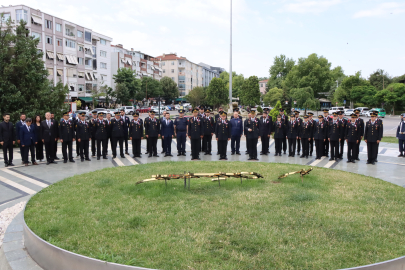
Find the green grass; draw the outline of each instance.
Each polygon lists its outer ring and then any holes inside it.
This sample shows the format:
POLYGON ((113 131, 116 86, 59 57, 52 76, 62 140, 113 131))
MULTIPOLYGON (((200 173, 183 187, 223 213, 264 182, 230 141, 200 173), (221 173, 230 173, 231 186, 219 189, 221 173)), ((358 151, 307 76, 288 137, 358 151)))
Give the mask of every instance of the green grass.
POLYGON ((306 166, 279 164, 231 162, 165 162, 118 168, 111 168, 66 179, 41 191, 30 200, 25 211, 26 222, 31 229, 42 238, 64 249, 103 260, 151 268, 168 269, 334 269, 358 266, 395 258, 405 254, 405 189, 377 179, 335 170, 316 168, 301 183, 299 175, 294 175, 278 181, 278 175, 301 169, 306 166), (138 180, 150 178, 152 174, 181 173, 186 170, 193 172, 223 172, 254 171, 265 175, 264 179, 246 180, 241 184, 238 178, 221 181, 221 187, 209 179, 191 179, 191 190, 184 190, 182 180, 170 180, 166 189, 164 181, 152 182, 135 185, 138 180))
POLYGON ((383 137, 381 140, 381 142, 391 143, 395 143, 398 144, 398 139, 395 137, 383 137))

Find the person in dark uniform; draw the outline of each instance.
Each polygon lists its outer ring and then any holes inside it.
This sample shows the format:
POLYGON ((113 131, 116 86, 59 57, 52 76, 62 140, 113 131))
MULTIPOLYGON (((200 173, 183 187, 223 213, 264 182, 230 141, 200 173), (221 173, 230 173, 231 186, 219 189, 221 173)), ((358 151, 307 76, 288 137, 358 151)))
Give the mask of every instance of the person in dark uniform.
POLYGON ((48 165, 52 163, 56 164, 55 159, 55 151, 54 149, 55 145, 55 141, 57 141, 58 127, 58 125, 54 123, 51 118, 51 114, 48 112, 45 114, 46 120, 42 121, 41 124, 41 137, 45 146, 45 148, 47 164, 48 165))
MULTIPOLYGON (((56 128, 56 138, 57 138, 55 142, 54 143, 54 160, 59 160, 59 158, 57 156, 58 145, 59 135, 59 130, 60 129, 56 128)), ((58 126, 58 121, 54 118, 54 114, 52 112, 51 115, 51 119, 53 123, 57 128, 58 126)))
POLYGON ((399 153, 398 157, 404 157, 405 149, 405 118, 402 116, 405 114, 401 114, 401 120, 399 124, 397 129, 396 136, 398 139, 399 145, 399 149, 400 155, 399 153))
MULTIPOLYGON (((161 135, 161 150, 162 148, 161 154, 165 153, 164 143, 164 139, 161 135)), ((163 111, 162 116, 162 120, 166 119, 166 111, 163 111)))
MULTIPOLYGON (((146 139, 146 150, 145 154, 149 154, 149 141, 150 140, 146 139)), ((151 111, 148 111, 148 116, 145 118, 144 123, 144 128, 145 126, 145 125, 148 120, 149 118, 150 120, 151 111)))
POLYGON ((286 136, 286 130, 285 132, 286 126, 286 125, 284 121, 282 120, 282 116, 280 115, 277 116, 277 120, 278 121, 274 122, 274 129, 273 127, 274 132, 273 136, 275 141, 275 156, 281 156, 282 148, 283 144, 282 146, 283 141, 286 136))
POLYGON ((234 111, 234 115, 230 120, 229 122, 231 131, 231 155, 238 154, 236 155, 241 155, 240 150, 240 141, 241 137, 243 134, 244 127, 243 126, 243 122, 237 111, 234 111))
POLYGON ((357 109, 353 111, 357 116, 356 122, 359 130, 360 136, 359 143, 355 146, 357 147, 356 152, 355 160, 360 161, 359 157, 360 149, 360 145, 364 135, 364 123, 363 119, 360 118, 360 110, 357 109))
POLYGON ((268 155, 269 147, 269 143, 270 137, 272 130, 273 125, 272 118, 271 116, 268 116, 269 109, 265 108, 263 111, 263 115, 260 119, 260 134, 262 145, 262 150, 260 154, 263 155, 268 155))
POLYGON ((73 122, 74 121, 69 120, 69 114, 70 113, 66 112, 63 115, 63 119, 60 121, 59 126, 59 134, 60 140, 62 144, 62 151, 64 163, 67 163, 68 160, 74 163, 73 157, 72 148, 73 141, 75 141, 75 126, 73 122))
POLYGON ((342 128, 342 132, 341 139, 339 145, 339 153, 338 158, 343 159, 344 145, 345 144, 346 128, 348 122, 345 118, 344 120, 344 113, 343 111, 339 111, 338 114, 338 120, 341 130, 342 128))
MULTIPOLYGON (((296 110, 294 113, 295 115, 295 120, 299 126, 301 125, 303 121, 302 120, 299 116, 300 114, 300 112, 296 110)), ((301 147, 301 141, 298 136, 297 143, 297 152, 298 156, 300 155, 301 147)))
MULTIPOLYGON (((286 154, 287 147, 286 130, 285 128, 284 131, 284 135, 282 139, 282 149, 284 154, 286 154)), ((284 114, 284 110, 282 107, 280 110, 281 121, 284 123, 284 127, 285 126, 288 120, 288 117, 284 114)))
POLYGON ((13 125, 10 121, 10 114, 8 113, 4 113, 3 116, 3 120, 4 120, 0 125, 0 144, 2 145, 3 155, 5 166, 6 167, 15 165, 12 163, 13 159, 13 146, 15 143, 16 137, 15 130, 13 125))
POLYGON ((135 112, 133 114, 133 119, 130 123, 129 128, 129 135, 131 142, 132 140, 133 152, 133 157, 141 157, 141 139, 142 141, 144 135, 143 132, 144 128, 143 127, 143 123, 142 119, 139 119, 139 113, 135 112))
POLYGON ((358 128, 356 121, 357 117, 355 113, 351 114, 351 121, 346 124, 345 135, 345 139, 347 143, 348 152, 347 153, 347 163, 355 163, 355 159, 357 147, 356 145, 359 143, 360 134, 360 130, 358 128))
POLYGON ((220 119, 217 121, 215 129, 216 139, 218 142, 219 148, 218 150, 220 154, 220 160, 227 160, 227 153, 226 155, 228 142, 230 140, 231 136, 231 131, 229 122, 227 119, 227 113, 223 112, 220 119))
MULTIPOLYGON (((324 109, 323 111, 324 119, 324 124, 328 125, 326 127, 328 131, 329 129, 329 125, 331 120, 329 116, 329 111, 328 109, 324 109)), ((329 142, 328 142, 324 144, 325 150, 324 156, 329 157, 329 142)))
MULTIPOLYGON (((80 122, 80 115, 79 115, 75 113, 72 115, 72 119, 74 127, 75 135, 77 131, 76 129, 76 125, 79 120, 80 122)), ((75 136, 75 143, 76 157, 79 157, 80 155, 80 148, 79 143, 76 138, 75 136)))
MULTIPOLYGON (((315 122, 313 119, 313 115, 315 115, 311 112, 309 112, 307 113, 308 117, 308 122, 310 123, 311 127, 311 131, 314 132, 314 128, 315 122)), ((313 152, 314 146, 313 134, 311 134, 311 137, 309 143, 309 156, 312 156, 313 152)))
POLYGON ((123 139, 125 143, 125 154, 129 155, 128 148, 128 129, 130 122, 129 118, 126 116, 125 115, 125 110, 123 109, 120 110, 121 116, 122 121, 123 119, 124 124, 124 128, 123 132, 124 134, 123 139))
POLYGON ((298 132, 300 124, 295 118, 295 114, 291 114, 290 119, 287 123, 287 127, 286 125, 287 131, 286 136, 287 136, 289 147, 289 157, 294 157, 295 155, 296 145, 296 141, 298 137, 298 132))
POLYGON ((339 152, 339 142, 341 138, 342 129, 340 128, 340 124, 338 120, 337 112, 333 112, 333 120, 330 122, 328 130, 328 140, 330 144, 331 154, 330 161, 339 159, 338 158, 339 152))
POLYGON ((111 117, 111 113, 107 113, 107 116, 105 120, 107 129, 107 138, 106 143, 105 154, 107 157, 108 153, 108 144, 109 146, 109 143, 111 148, 112 140, 112 132, 111 117))
POLYGON ((19 145, 20 152, 21 156, 21 159, 23 156, 23 150, 20 141, 20 131, 21 127, 23 127, 26 123, 25 124, 26 119, 26 115, 25 113, 21 113, 20 116, 20 120, 15 124, 16 134, 17 142, 19 145))
MULTIPOLYGON (((221 107, 219 107, 218 112, 219 113, 215 115, 215 123, 221 118, 220 115, 222 114, 223 110, 223 108, 221 107)), ((219 147, 218 142, 217 140, 217 153, 215 154, 219 155, 219 150, 218 152, 219 147)))
POLYGON ((75 127, 76 129, 76 138, 79 143, 80 150, 80 154, 81 162, 84 162, 84 160, 91 161, 89 158, 89 142, 91 139, 91 134, 89 125, 85 120, 85 112, 83 112, 79 115, 81 120, 77 122, 75 127))
POLYGON ((26 119, 25 124, 20 129, 20 135, 19 137, 20 139, 23 152, 23 162, 27 167, 29 163, 28 161, 29 159, 29 151, 31 154, 31 161, 33 165, 37 165, 39 164, 35 162, 35 146, 37 143, 37 139, 35 130, 36 126, 32 124, 32 120, 33 119, 30 118, 26 119))
POLYGON ((174 133, 176 137, 177 144, 177 148, 178 152, 177 156, 185 155, 187 131, 188 129, 188 121, 185 117, 184 119, 184 114, 185 110, 181 109, 179 111, 179 117, 176 118, 174 122, 174 133))
MULTIPOLYGON (((380 127, 381 131, 381 137, 380 142, 383 137, 383 123, 382 119, 378 118, 378 112, 374 112, 377 114, 377 118, 376 119, 377 123, 380 127)), ((379 145, 381 144, 377 144, 377 153, 379 153, 379 145)), ((375 162, 378 162, 378 160, 376 157, 375 162)))
POLYGON ((90 131, 91 135, 91 147, 92 157, 95 157, 96 155, 96 140, 95 136, 96 128, 95 124, 97 121, 97 111, 93 110, 95 111, 92 111, 92 118, 89 122, 90 131))
POLYGON ((299 136, 301 140, 302 144, 302 155, 299 157, 302 158, 308 158, 309 152, 309 144, 311 133, 312 135, 311 125, 308 121, 308 117, 306 114, 304 117, 304 120, 301 126, 299 133, 300 134, 299 136))
POLYGON ((150 113, 150 118, 146 121, 145 122, 145 135, 147 139, 148 141, 149 139, 149 147, 148 151, 149 153, 148 157, 152 157, 152 155, 155 157, 159 157, 157 154, 157 141, 160 136, 161 136, 161 132, 160 127, 161 127, 160 120, 155 118, 155 112, 152 110, 150 113))
POLYGON ((382 132, 381 128, 379 124, 376 120, 377 116, 377 113, 371 113, 371 118, 366 124, 364 135, 365 142, 367 143, 367 149, 368 157, 367 164, 371 164, 374 165, 378 155, 377 148, 377 144, 379 144, 381 140, 382 136, 382 132))
MULTIPOLYGON (((240 110, 238 107, 233 110, 234 112, 235 113, 231 116, 231 120, 235 118, 236 117, 235 112, 237 113, 237 117, 242 123, 242 135, 243 133, 243 125, 244 125, 242 116, 240 114, 240 110)), ((235 142, 236 142, 236 144, 239 145, 239 147, 237 147, 236 155, 240 155, 239 148, 240 148, 240 137, 239 140, 239 144, 238 144, 237 139, 233 134, 231 134, 231 147, 234 146, 235 142)), ((248 153, 247 149, 247 139, 246 142, 246 154, 248 153)), ((235 124, 234 122, 233 124, 235 124)), ((232 133, 232 131, 230 132, 232 133)), ((235 150, 235 147, 234 148, 235 150)))
POLYGON ((103 120, 104 114, 102 113, 98 113, 98 119, 96 123, 95 122, 96 130, 95 137, 97 141, 97 160, 100 160, 102 154, 103 158, 103 159, 107 159, 106 154, 107 143, 108 135, 108 128, 107 124, 104 119, 103 120), (101 150, 102 147, 102 152, 101 150))
MULTIPOLYGON (((201 105, 199 108, 199 113, 198 115, 202 121, 203 122, 204 122, 205 116, 205 107, 201 105)), ((203 138, 201 142, 201 145, 200 152, 204 152, 205 154, 206 150, 206 140, 204 135, 203 138)))
POLYGON ((247 160, 258 160, 257 155, 257 147, 258 139, 260 139, 260 120, 255 117, 255 111, 250 111, 251 117, 245 120, 244 125, 244 131, 247 141, 248 148, 249 154, 249 159, 247 160))
POLYGON ((325 152, 325 149, 324 144, 328 142, 325 141, 328 139, 328 129, 327 129, 325 124, 323 115, 319 115, 318 118, 319 121, 314 123, 313 128, 314 128, 313 135, 313 140, 315 141, 316 153, 316 159, 319 160, 321 159, 325 152))
MULTIPOLYGON (((246 149, 245 154, 249 154, 249 145, 247 139, 247 135, 245 132, 244 137, 245 135, 246 149)), ((252 115, 250 111, 249 112, 247 118, 247 119, 251 119, 252 117, 252 115)))
POLYGON ((203 155, 211 155, 212 147, 212 137, 215 131, 215 122, 213 117, 210 117, 210 113, 211 113, 210 109, 206 109, 205 112, 205 116, 203 120, 204 130, 204 138, 203 140, 205 144, 204 148, 205 150, 205 154, 203 155))
POLYGON ((201 140, 203 137, 204 131, 204 127, 202 121, 202 120, 198 115, 198 108, 194 108, 193 111, 193 117, 191 117, 188 123, 188 137, 190 138, 191 144, 191 150, 192 160, 200 160, 199 155, 200 150, 201 140))
POLYGON ((120 151, 120 157, 125 159, 123 146, 124 128, 124 120, 122 120, 120 116, 120 112, 115 112, 115 118, 111 120, 112 130, 112 146, 113 158, 116 158, 117 142, 119 143, 120 151))
POLYGON ((173 121, 171 121, 169 112, 166 112, 165 117, 165 119, 161 120, 161 136, 164 141, 163 150, 165 154, 165 157, 169 156, 171 157, 172 156, 171 151, 172 139, 174 135, 174 125, 173 121))

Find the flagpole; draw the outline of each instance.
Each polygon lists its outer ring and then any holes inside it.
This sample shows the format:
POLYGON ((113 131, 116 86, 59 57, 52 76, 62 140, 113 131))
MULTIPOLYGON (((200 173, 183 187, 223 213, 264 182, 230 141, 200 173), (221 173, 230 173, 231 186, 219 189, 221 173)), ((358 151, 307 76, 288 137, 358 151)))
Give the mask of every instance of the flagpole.
POLYGON ((233 110, 232 109, 232 0, 230 0, 230 56, 229 81, 229 105, 230 103, 229 110, 228 110, 231 114, 233 110))

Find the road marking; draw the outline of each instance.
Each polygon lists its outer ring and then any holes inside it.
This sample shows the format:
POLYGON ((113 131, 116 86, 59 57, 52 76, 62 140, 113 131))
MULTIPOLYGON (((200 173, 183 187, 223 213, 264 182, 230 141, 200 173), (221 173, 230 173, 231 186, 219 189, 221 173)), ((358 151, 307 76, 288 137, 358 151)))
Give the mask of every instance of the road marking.
POLYGON ((0 169, 3 171, 9 174, 26 181, 36 185, 44 188, 47 187, 49 186, 46 184, 33 179, 18 173, 10 170, 8 169, 0 169))
POLYGON ((333 160, 331 161, 330 161, 323 167, 325 168, 329 168, 337 161, 333 160))
POLYGON ((9 185, 20 190, 25 192, 26 193, 30 194, 34 194, 37 192, 24 186, 14 182, 1 176, 0 177, 0 181, 4 182, 4 183, 9 185))
POLYGON ((131 163, 134 165, 136 165, 140 164, 129 155, 126 155, 126 157, 129 161, 131 163))
POLYGON ((125 166, 125 165, 121 160, 117 158, 113 158, 112 160, 116 162, 118 166, 125 166))
POLYGON ((316 166, 317 165, 325 159, 327 157, 322 157, 321 159, 317 160, 316 160, 310 164, 308 165, 311 166, 316 166))

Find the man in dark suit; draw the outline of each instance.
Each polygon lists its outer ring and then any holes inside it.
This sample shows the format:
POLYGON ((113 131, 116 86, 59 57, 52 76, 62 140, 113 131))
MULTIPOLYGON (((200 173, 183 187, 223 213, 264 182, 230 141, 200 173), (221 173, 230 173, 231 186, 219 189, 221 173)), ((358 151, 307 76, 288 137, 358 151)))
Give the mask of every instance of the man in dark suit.
POLYGON ((116 154, 117 142, 119 143, 120 149, 120 154, 121 158, 125 158, 123 148, 124 125, 124 121, 120 118, 120 114, 119 112, 115 112, 115 118, 111 121, 112 129, 112 148, 113 158, 116 158, 116 154))
POLYGON ((15 124, 16 130, 16 134, 17 142, 19 145, 21 157, 23 158, 23 151, 20 140, 20 129, 25 125, 26 117, 25 113, 21 113, 20 116, 20 120, 15 124))
POLYGON ((382 132, 383 134, 382 128, 380 124, 376 119, 377 119, 378 113, 371 113, 371 118, 366 124, 364 134, 364 139, 367 144, 367 149, 368 157, 367 164, 370 164, 375 165, 375 163, 377 159, 378 154, 377 147, 380 142, 383 135, 382 132))
POLYGON ((238 154, 236 155, 241 155, 240 150, 240 140, 244 130, 242 118, 240 117, 239 116, 237 111, 234 111, 234 114, 229 122, 231 135, 231 155, 238 154))
POLYGON ((174 126, 173 121, 170 120, 170 113, 166 111, 165 117, 166 118, 161 121, 161 136, 163 140, 163 152, 165 153, 165 157, 168 156, 172 156, 171 152, 171 148, 172 140, 174 133, 174 126))
POLYGON ((229 122, 227 119, 227 113, 223 112, 220 119, 217 121, 215 130, 216 138, 218 142, 219 147, 218 150, 220 154, 220 160, 227 160, 227 154, 226 156, 228 142, 231 138, 231 130, 229 122))
POLYGON ((54 161, 55 157, 55 151, 54 149, 55 145, 55 141, 57 141, 57 136, 58 132, 57 131, 58 127, 57 126, 51 118, 51 115, 48 111, 45 115, 46 120, 42 121, 40 126, 41 130, 40 134, 43 142, 45 146, 46 157, 47 161, 47 165, 51 164, 52 163, 56 164, 57 162, 54 161))
POLYGON ((133 119, 130 124, 129 129, 129 135, 131 142, 132 140, 133 153, 133 157, 141 157, 141 141, 143 138, 143 132, 144 128, 143 127, 143 123, 142 119, 139 119, 139 113, 135 112, 133 114, 133 119))
MULTIPOLYGON (((55 142, 54 143, 54 160, 59 160, 58 156, 57 158, 57 154, 58 146, 57 148, 59 137, 59 130, 57 127, 56 132, 57 132, 56 134, 56 138, 57 138, 55 142)), ((51 113, 51 119, 56 127, 57 125, 58 127, 58 122, 59 121, 55 120, 54 115, 55 114, 51 113)))
POLYGON ((150 111, 150 118, 146 120, 145 121, 145 135, 147 139, 149 142, 149 147, 148 151, 149 153, 148 157, 152 157, 152 155, 156 157, 160 157, 157 154, 157 139, 161 136, 160 127, 160 120, 155 118, 155 113, 154 111, 150 111))
POLYGON ((37 143, 37 138, 35 130, 36 126, 34 125, 30 125, 32 124, 32 120, 33 119, 29 118, 25 121, 25 125, 22 126, 19 130, 20 134, 19 136, 21 143, 23 158, 23 162, 27 167, 28 165, 28 161, 29 151, 31 154, 31 160, 33 165, 38 165, 35 160, 35 146, 37 143))
POLYGON ((72 150, 72 146, 73 142, 75 139, 75 125, 72 120, 69 120, 69 114, 70 113, 66 112, 63 115, 63 119, 60 121, 59 126, 59 134, 60 140, 62 144, 62 152, 64 161, 62 162, 67 163, 67 162, 69 158, 69 161, 74 163, 72 150), (69 150, 69 155, 68 153, 69 150))
POLYGON ((205 151, 204 150, 205 154, 203 155, 211 155, 212 143, 212 138, 213 134, 215 131, 215 123, 214 118, 210 116, 210 109, 206 109, 205 112, 205 117, 203 118, 204 132, 204 138, 203 142, 205 151))
POLYGON ((188 136, 191 142, 191 150, 192 160, 200 160, 199 155, 201 143, 201 139, 203 138, 204 131, 204 127, 202 121, 202 120, 198 115, 198 108, 194 108, 193 111, 193 117, 189 117, 188 128, 188 136))
POLYGON ((290 116, 290 121, 287 122, 287 126, 286 127, 287 131, 286 135, 288 140, 289 148, 289 157, 293 157, 295 156, 296 142, 297 139, 299 134, 298 135, 300 124, 300 122, 296 121, 294 112, 290 116))
POLYGON ((96 155, 96 139, 95 137, 96 127, 95 123, 97 122, 97 111, 94 110, 92 113, 92 118, 89 122, 89 126, 91 135, 91 149, 92 157, 95 157, 96 155))
POLYGON ((249 154, 249 159, 247 160, 258 160, 257 157, 257 147, 258 139, 260 139, 260 129, 261 127, 260 120, 255 117, 255 111, 251 111, 250 113, 251 117, 247 118, 244 122, 244 133, 246 137, 249 154))
MULTIPOLYGON (((284 154, 286 154, 287 147, 286 130, 285 128, 284 131, 284 135, 282 139, 282 149, 284 154)), ((284 113, 284 109, 282 108, 281 107, 279 113, 280 111, 281 121, 283 122, 284 126, 285 127, 288 120, 288 115, 287 117, 284 113)))
POLYGON ((107 159, 106 154, 107 143, 108 133, 108 128, 103 118, 104 114, 102 113, 98 113, 98 119, 96 123, 95 122, 96 130, 95 137, 97 141, 97 160, 100 160, 102 154, 103 158, 103 159, 107 159))
POLYGON ((3 116, 4 121, 0 124, 0 144, 2 145, 4 161, 5 163, 5 167, 11 166, 15 166, 12 162, 13 158, 13 146, 15 143, 15 137, 16 139, 15 131, 13 125, 10 121, 10 114, 8 113, 4 113, 3 116))
POLYGON ((89 140, 91 140, 91 135, 89 125, 85 120, 85 112, 80 113, 80 121, 77 122, 75 127, 76 131, 76 138, 79 143, 80 151, 81 162, 84 162, 84 160, 90 161, 89 156, 89 140))
POLYGON ((338 120, 338 116, 336 111, 333 114, 333 119, 330 123, 328 129, 328 140, 330 144, 331 156, 330 161, 339 159, 338 158, 339 152, 339 143, 341 139, 342 133, 342 129, 338 120))
POLYGON ((106 119, 105 120, 107 128, 107 138, 106 142, 105 155, 108 155, 108 145, 110 142, 110 146, 111 148, 112 134, 112 128, 111 123, 112 119, 111 117, 111 113, 107 113, 106 119))
POLYGON ((130 122, 129 118, 126 116, 125 115, 125 110, 123 109, 120 110, 121 116, 122 121, 123 119, 124 125, 124 130, 123 128, 124 135, 123 133, 124 137, 123 137, 125 144, 125 154, 129 155, 128 148, 128 130, 130 122))
POLYGON ((263 111, 263 115, 260 119, 260 125, 261 123, 260 130, 260 135, 262 143, 262 148, 261 155, 268 155, 269 147, 269 142, 273 124, 272 121, 272 117, 268 115, 269 110, 270 109, 266 108, 263 111))

